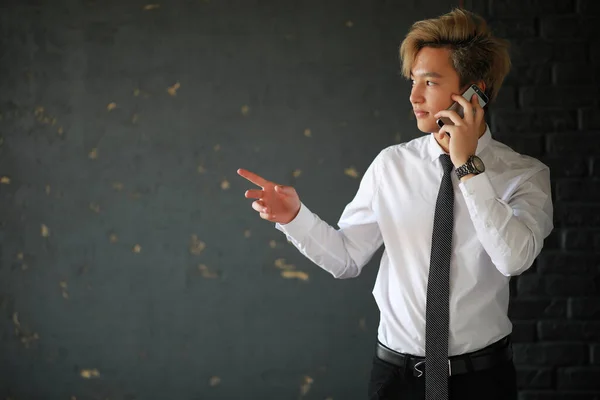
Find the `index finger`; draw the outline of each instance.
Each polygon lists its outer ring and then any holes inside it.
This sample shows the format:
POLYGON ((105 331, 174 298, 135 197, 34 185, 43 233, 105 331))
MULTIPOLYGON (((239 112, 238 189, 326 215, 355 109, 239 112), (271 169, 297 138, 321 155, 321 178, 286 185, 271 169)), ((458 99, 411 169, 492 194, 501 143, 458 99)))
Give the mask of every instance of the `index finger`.
POLYGON ((479 100, 479 95, 478 97, 475 93, 474 98, 471 102, 472 102, 473 108, 474 113, 479 114, 480 110, 481 111, 483 115, 483 107, 481 107, 479 100))
POLYGON ((256 174, 244 169, 238 169, 237 172, 238 174, 246 179, 251 182, 263 188, 268 185, 269 181, 256 174))
POLYGON ((464 119, 471 121, 473 120, 473 105, 470 100, 465 99, 462 95, 454 95, 454 100, 458 102, 462 107, 463 109, 464 119))

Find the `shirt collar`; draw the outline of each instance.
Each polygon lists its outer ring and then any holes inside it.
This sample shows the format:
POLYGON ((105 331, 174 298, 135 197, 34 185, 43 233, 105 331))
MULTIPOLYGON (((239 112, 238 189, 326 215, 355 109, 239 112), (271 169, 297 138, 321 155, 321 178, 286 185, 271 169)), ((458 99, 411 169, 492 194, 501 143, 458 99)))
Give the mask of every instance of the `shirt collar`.
MULTIPOLYGON (((437 142, 435 138, 434 133, 430 133, 430 139, 428 145, 428 151, 430 158, 432 162, 436 160, 443 154, 447 154, 441 147, 437 142)), ((491 132, 489 127, 486 123, 486 129, 483 135, 478 139, 478 143, 476 151, 476 156, 488 145, 492 138, 491 132)))

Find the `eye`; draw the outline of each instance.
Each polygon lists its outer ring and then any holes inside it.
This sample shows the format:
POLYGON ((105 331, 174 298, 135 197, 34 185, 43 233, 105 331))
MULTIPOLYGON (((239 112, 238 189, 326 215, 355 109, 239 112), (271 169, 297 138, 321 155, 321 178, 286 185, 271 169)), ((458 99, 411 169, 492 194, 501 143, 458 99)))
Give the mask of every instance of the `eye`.
POLYGON ((427 85, 430 86, 437 84, 436 83, 431 81, 427 81, 427 85))

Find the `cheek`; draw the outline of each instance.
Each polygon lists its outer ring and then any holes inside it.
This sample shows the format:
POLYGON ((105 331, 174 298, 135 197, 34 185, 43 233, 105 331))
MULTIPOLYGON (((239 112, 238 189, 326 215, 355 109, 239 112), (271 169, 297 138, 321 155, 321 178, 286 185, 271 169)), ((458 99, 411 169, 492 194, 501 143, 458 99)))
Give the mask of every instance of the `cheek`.
POLYGON ((430 107, 434 114, 439 111, 444 110, 450 107, 453 102, 451 97, 453 93, 446 90, 440 90, 435 93, 431 93, 429 100, 430 107))
POLYGON ((442 110, 443 110, 447 109, 450 105, 452 103, 442 99, 437 99, 431 104, 433 113, 434 114, 442 110))

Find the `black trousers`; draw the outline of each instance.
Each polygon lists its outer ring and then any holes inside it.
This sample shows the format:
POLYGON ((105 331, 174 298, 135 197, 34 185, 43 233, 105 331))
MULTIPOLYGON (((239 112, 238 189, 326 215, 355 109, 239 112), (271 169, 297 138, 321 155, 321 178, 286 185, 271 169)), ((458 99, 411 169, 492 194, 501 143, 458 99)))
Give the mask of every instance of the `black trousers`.
MULTIPOLYGON (((517 400, 516 372, 513 361, 511 360, 489 369, 462 374, 454 375, 449 377, 449 400, 517 400)), ((425 400, 425 377, 416 377, 412 370, 408 371, 379 359, 374 355, 368 391, 369 400, 425 400)))

